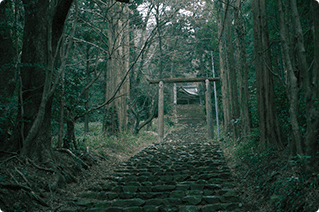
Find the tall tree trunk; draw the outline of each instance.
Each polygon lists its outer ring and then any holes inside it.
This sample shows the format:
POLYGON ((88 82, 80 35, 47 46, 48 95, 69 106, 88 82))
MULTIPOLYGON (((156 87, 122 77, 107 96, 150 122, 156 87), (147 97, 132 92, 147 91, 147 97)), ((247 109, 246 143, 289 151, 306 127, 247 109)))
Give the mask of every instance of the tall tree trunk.
POLYGON ((247 142, 247 137, 250 131, 251 121, 249 109, 249 97, 247 67, 246 57, 245 42, 244 36, 245 34, 242 13, 241 0, 236 0, 235 21, 235 28, 238 53, 237 63, 239 79, 239 105, 241 121, 241 130, 243 142, 247 142))
POLYGON ((229 11, 226 15, 226 26, 227 46, 227 63, 229 75, 228 81, 229 81, 230 98, 231 114, 231 121, 233 137, 233 142, 236 142, 238 138, 238 131, 239 125, 238 127, 239 112, 238 101, 237 82, 235 66, 234 52, 232 34, 232 27, 231 29, 232 23, 232 17, 229 11))
POLYGON ((58 138, 58 142, 57 147, 60 148, 62 147, 63 135, 64 117, 65 98, 64 96, 65 90, 65 75, 63 70, 61 77, 61 91, 60 108, 60 114, 59 127, 58 138))
POLYGON ((77 146, 75 135, 75 121, 73 117, 67 120, 67 130, 64 140, 63 148, 71 149, 69 148, 71 148, 71 144, 73 144, 75 149, 78 149, 77 146))
MULTIPOLYGON (((23 48, 21 60, 22 64, 31 64, 31 66, 25 66, 21 67, 22 89, 23 87, 22 93, 25 114, 21 121, 24 122, 24 130, 23 135, 25 139, 30 132, 32 126, 36 119, 40 106, 44 89, 44 84, 46 76, 45 67, 47 67, 48 57, 48 22, 53 21, 48 19, 49 1, 30 3, 31 0, 24 0, 23 2, 25 6, 25 21, 23 43, 23 48)), ((42 126, 39 130, 35 138, 23 144, 23 152, 25 156, 33 158, 39 158, 40 161, 45 159, 43 157, 50 157, 51 137, 50 131, 51 117, 51 108, 52 98, 46 103, 43 117, 42 126)))
POLYGON ((313 67, 306 70, 305 74, 309 77, 304 79, 304 81, 306 88, 306 103, 307 125, 307 129, 305 142, 306 144, 306 154, 311 156, 311 162, 310 166, 314 167, 315 157, 316 153, 319 151, 319 147, 318 143, 319 139, 319 113, 318 109, 319 89, 319 29, 319 4, 316 0, 312 0, 313 22, 314 47, 314 56, 313 67))
MULTIPOLYGON (((118 57, 116 49, 116 38, 116 26, 117 28, 116 21, 116 17, 113 16, 113 10, 110 10, 109 14, 110 14, 108 26, 108 59, 107 63, 106 80, 106 98, 105 96, 106 101, 111 97, 116 84, 115 80, 116 76, 115 58, 117 58, 118 57)), ((104 127, 106 132, 110 134, 117 134, 118 130, 118 121, 117 116, 117 112, 115 104, 115 102, 113 102, 109 105, 105 107, 107 107, 105 111, 106 113, 105 118, 105 122, 104 120, 105 125, 104 127)), ((114 3, 113 1, 109 1, 110 5, 114 3)))
POLYGON ((3 119, 0 119, 0 142, 3 142, 7 140, 8 130, 10 121, 10 117, 7 117, 8 113, 10 109, 10 103, 14 93, 15 87, 15 60, 16 62, 14 50, 13 43, 10 33, 10 29, 6 15, 6 8, 10 6, 9 1, 5 0, 0 3, 0 52, 4 53, 0 56, 0 108, 1 106, 0 113, 0 117, 3 119))
MULTIPOLYGON (((314 67, 313 65, 314 72, 314 76, 316 76, 316 82, 318 86, 319 82, 319 2, 315 0, 312 0, 312 8, 313 16, 312 14, 313 20, 313 26, 314 44, 314 67)), ((317 89, 317 95, 319 98, 319 89, 317 89)))
POLYGON ((257 83, 257 91, 258 113, 259 118, 260 140, 261 147, 265 147, 269 144, 275 145, 279 149, 283 147, 281 139, 278 117, 275 102, 274 95, 273 80, 270 74, 271 64, 271 60, 269 46, 269 38, 267 22, 266 11, 266 5, 265 0, 254 0, 252 4, 254 32, 255 64, 257 83))
POLYGON ((227 132, 231 129, 229 129, 229 124, 231 120, 230 115, 230 102, 229 97, 230 99, 229 89, 228 72, 226 69, 226 63, 225 58, 226 54, 225 49, 225 39, 223 31, 223 18, 225 4, 223 3, 217 2, 218 17, 218 36, 219 40, 218 44, 219 52, 219 57, 220 67, 222 86, 221 91, 222 95, 223 111, 223 122, 225 132, 227 132))
POLYGON ((299 93, 299 89, 297 81, 297 77, 295 75, 293 65, 290 56, 289 51, 290 53, 289 44, 289 36, 287 22, 284 18, 283 10, 281 0, 277 0, 278 8, 279 19, 280 35, 281 42, 283 54, 284 66, 285 70, 287 70, 287 94, 289 101, 289 110, 290 120, 292 128, 292 139, 290 144, 291 154, 296 155, 297 153, 302 155, 303 153, 301 136, 300 129, 298 121, 299 93))
MULTIPOLYGON (((108 36, 109 44, 109 53, 107 71, 107 80, 106 87, 107 85, 106 99, 110 98, 122 80, 126 72, 129 68, 129 53, 128 48, 129 44, 128 21, 128 16, 129 10, 127 5, 117 5, 113 7, 112 12, 110 12, 108 36)), ((111 103, 106 111, 113 113, 105 115, 108 117, 112 117, 111 120, 117 120, 119 123, 113 123, 112 129, 108 132, 114 132, 114 128, 118 126, 118 130, 127 130, 128 118, 127 113, 128 109, 129 87, 129 76, 127 78, 117 94, 117 98, 111 103)))
MULTIPOLYGON (((129 34, 130 28, 130 22, 129 18, 130 10, 128 6, 129 5, 125 5, 123 9, 123 12, 121 16, 122 18, 122 24, 121 28, 123 29, 122 42, 121 40, 122 46, 122 60, 121 65, 122 63, 121 71, 122 69, 122 75, 119 79, 119 82, 121 82, 124 76, 129 69, 130 67, 130 47, 129 49, 130 38, 129 34)), ((128 101, 129 97, 130 99, 130 80, 129 76, 128 76, 123 85, 122 90, 121 106, 121 110, 120 125, 122 130, 127 131, 128 129, 128 119, 129 121, 128 112, 129 108, 128 101)))
MULTIPOLYGON (((87 58, 86 67, 86 80, 87 86, 90 82, 90 69, 89 71, 90 61, 89 62, 90 57, 89 53, 90 47, 88 43, 87 48, 87 50, 86 54, 87 58)), ((89 115, 87 114, 85 114, 84 119, 84 132, 87 133, 89 132, 89 115)), ((89 89, 87 89, 85 93, 85 101, 86 99, 85 106, 86 110, 90 109, 89 108, 89 89)))
MULTIPOLYGON (((296 40, 297 54, 299 63, 298 66, 300 70, 302 78, 302 84, 305 92, 306 114, 307 120, 306 118, 307 128, 305 137, 306 149, 306 153, 312 157, 312 163, 316 153, 318 149, 317 145, 319 132, 319 112, 317 107, 316 109, 316 99, 318 96, 318 80, 317 82, 318 70, 314 69, 318 67, 316 63, 314 67, 309 66, 307 61, 302 28, 298 11, 297 4, 295 0, 291 0, 292 21, 293 25, 294 33, 296 40)), ((318 8, 317 4, 313 2, 314 12, 318 14, 315 9, 318 8)), ((317 52, 315 52, 315 57, 313 63, 317 62, 317 52)), ((315 36, 315 45, 318 38, 315 36)), ((314 18, 314 22, 316 22, 317 18, 314 18)))
POLYGON ((64 28, 64 22, 73 0, 60 1, 55 8, 50 8, 50 1, 34 2, 30 0, 23 0, 25 7, 25 21, 21 62, 25 65, 21 69, 21 75, 23 92, 22 97, 24 101, 24 117, 21 117, 25 125, 23 135, 26 139, 23 145, 22 155, 33 158, 41 161, 50 159, 51 155, 51 136, 50 132, 51 118, 51 113, 52 97, 47 96, 50 85, 49 74, 47 70, 49 67, 49 55, 49 47, 55 51, 64 28), (52 29, 48 28, 52 25, 52 29))

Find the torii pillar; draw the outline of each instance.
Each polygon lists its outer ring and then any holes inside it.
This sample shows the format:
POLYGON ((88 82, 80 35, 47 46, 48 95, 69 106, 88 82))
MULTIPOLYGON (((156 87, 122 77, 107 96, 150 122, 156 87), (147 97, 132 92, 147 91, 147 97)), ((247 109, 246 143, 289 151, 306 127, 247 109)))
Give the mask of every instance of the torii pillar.
POLYGON ((164 135, 164 94, 163 89, 164 91, 163 81, 160 81, 159 84, 159 94, 158 111, 158 141, 161 142, 163 141, 164 135))
POLYGON ((208 79, 205 80, 206 84, 206 90, 205 94, 206 98, 206 116, 207 122, 208 138, 213 139, 214 137, 214 131, 213 126, 212 113, 211 96, 210 88, 210 84, 208 79))

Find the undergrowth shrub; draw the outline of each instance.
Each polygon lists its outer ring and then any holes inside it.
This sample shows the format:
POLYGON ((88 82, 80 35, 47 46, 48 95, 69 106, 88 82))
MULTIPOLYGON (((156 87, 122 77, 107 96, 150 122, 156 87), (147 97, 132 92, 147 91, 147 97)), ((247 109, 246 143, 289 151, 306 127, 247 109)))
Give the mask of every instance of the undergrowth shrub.
POLYGON ((102 123, 94 122, 96 123, 90 123, 90 132, 85 134, 83 129, 82 124, 77 124, 76 129, 78 144, 79 149, 85 151, 87 148, 96 150, 103 153, 103 150, 107 149, 115 153, 130 151, 133 147, 138 146, 142 143, 150 143, 156 141, 156 136, 146 133, 142 130, 136 137, 132 133, 126 132, 121 132, 116 136, 111 136, 105 135, 102 131, 102 123))
POLYGON ((254 191, 247 201, 256 201, 263 200, 259 206, 261 211, 291 212, 308 211, 314 211, 318 210, 319 204, 319 173, 306 173, 306 167, 310 160, 310 156, 300 155, 289 158, 289 149, 278 150, 274 147, 270 147, 263 149, 259 148, 259 133, 258 129, 253 129, 246 143, 242 142, 236 144, 229 138, 221 140, 220 145, 229 161, 232 162, 236 170, 241 178, 245 179, 243 186, 249 188, 254 191))
MULTIPOLYGON (((258 161, 257 153, 259 142, 259 131, 256 127, 254 130, 253 128, 251 133, 248 137, 247 142, 241 142, 234 144, 234 142, 229 137, 226 139, 221 139, 219 143, 223 150, 227 152, 226 157, 230 160, 234 162, 237 166, 244 163, 250 164, 256 162, 257 159, 258 161)), ((225 137, 222 130, 222 132, 221 137, 225 137)))
MULTIPOLYGON (((143 143, 149 143, 153 142, 157 140, 156 136, 149 133, 145 133, 143 129, 138 135, 134 135, 129 132, 121 132, 116 136, 109 136, 105 134, 102 130, 103 124, 99 122, 89 122, 89 133, 84 133, 84 123, 75 123, 75 135, 77 143, 78 150, 81 152, 95 150, 101 154, 106 154, 102 151, 108 150, 115 153, 122 152, 130 151, 134 147, 138 146, 143 143)), ((53 140, 52 144, 55 148, 57 140, 57 136, 54 136, 52 140, 53 140)))
MULTIPOLYGON (((81 152, 91 151, 93 150, 99 153, 105 158, 107 157, 105 151, 111 152, 115 154, 122 153, 127 153, 132 152, 134 148, 139 146, 143 144, 150 144, 158 141, 157 136, 158 120, 153 118, 152 128, 148 129, 152 132, 147 131, 145 127, 140 131, 138 135, 135 135, 131 132, 119 132, 117 136, 104 134, 102 129, 104 125, 100 122, 89 122, 89 132, 87 133, 84 132, 84 124, 80 122, 75 123, 75 135, 77 143, 78 150, 81 152)), ((166 117, 164 120, 165 129, 165 133, 169 132, 170 130, 179 128, 174 123, 170 117, 166 117)), ((57 141, 57 136, 54 135, 52 144, 55 148, 57 141)))

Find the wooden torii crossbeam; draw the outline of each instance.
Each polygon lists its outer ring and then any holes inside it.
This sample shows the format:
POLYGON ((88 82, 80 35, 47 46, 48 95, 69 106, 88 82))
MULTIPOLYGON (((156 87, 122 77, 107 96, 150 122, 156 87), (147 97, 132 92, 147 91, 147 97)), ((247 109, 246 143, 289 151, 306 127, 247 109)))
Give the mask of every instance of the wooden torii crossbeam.
POLYGON ((210 89, 209 82, 212 81, 217 81, 221 80, 219 78, 207 77, 200 77, 198 78, 171 78, 157 79, 149 80, 150 85, 151 84, 159 84, 159 92, 158 113, 158 138, 159 142, 162 142, 164 137, 164 92, 163 94, 164 88, 164 83, 175 83, 196 82, 206 82, 206 90, 205 94, 206 98, 206 103, 207 123, 208 137, 213 140, 214 134, 213 130, 212 111, 210 89))
POLYGON ((221 78, 205 77, 199 77, 197 78, 172 78, 156 79, 151 79, 149 80, 149 84, 158 84, 161 80, 164 83, 177 83, 194 82, 205 82, 207 78, 210 81, 219 81, 220 79, 221 78))

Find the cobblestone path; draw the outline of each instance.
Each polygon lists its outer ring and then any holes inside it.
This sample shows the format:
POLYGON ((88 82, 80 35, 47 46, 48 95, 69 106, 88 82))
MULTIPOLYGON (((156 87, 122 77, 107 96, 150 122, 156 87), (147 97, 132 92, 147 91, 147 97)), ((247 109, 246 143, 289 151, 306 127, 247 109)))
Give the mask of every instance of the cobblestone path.
POLYGON ((105 182, 90 189, 90 191, 84 192, 77 196, 82 200, 72 203, 83 209, 61 210, 61 212, 76 211, 110 211, 115 212, 119 211, 132 212, 154 212, 158 211, 171 212, 202 212, 225 211, 240 211, 240 203, 234 188, 234 183, 232 179, 230 171, 226 164, 222 153, 217 144, 212 141, 205 140, 205 133, 200 126, 192 125, 188 125, 177 132, 173 132, 166 136, 163 143, 153 144, 131 158, 125 163, 121 164, 111 177, 105 180, 105 182))

